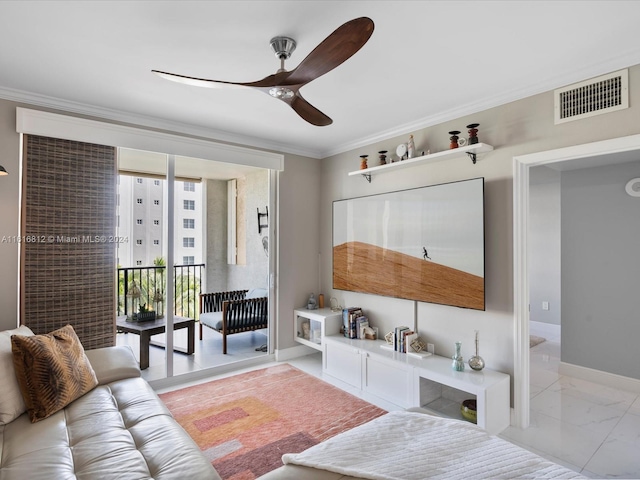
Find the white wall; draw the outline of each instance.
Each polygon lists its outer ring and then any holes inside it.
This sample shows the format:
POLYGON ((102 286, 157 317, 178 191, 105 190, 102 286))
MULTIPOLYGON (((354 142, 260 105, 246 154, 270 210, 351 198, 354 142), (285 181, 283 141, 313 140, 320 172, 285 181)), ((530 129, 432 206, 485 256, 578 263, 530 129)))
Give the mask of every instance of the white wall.
POLYGON ((548 92, 452 121, 413 132, 418 152, 429 149, 432 153, 448 149, 450 130, 465 130, 465 126, 473 122, 480 123, 478 136, 480 141, 494 145, 495 151, 480 156, 475 166, 466 158, 431 164, 373 177, 371 185, 359 176, 348 177, 347 172, 359 169, 359 155, 369 154, 370 166, 376 165, 377 151, 384 150, 394 152, 397 145, 408 140, 408 135, 389 139, 325 159, 322 163, 320 220, 322 267, 322 288, 327 296, 336 296, 343 305, 358 305, 368 313, 372 322, 384 332, 413 318, 413 302, 404 300, 332 290, 331 265, 331 213, 333 200, 392 191, 477 177, 485 177, 485 246, 486 312, 422 303, 418 305, 418 328, 428 341, 435 343, 436 353, 447 356, 454 355, 454 341, 463 341, 462 353, 466 359, 472 354, 474 330, 480 330, 480 352, 488 367, 513 375, 513 344, 514 328, 513 305, 513 199, 513 181, 512 160, 514 156, 640 133, 640 67, 630 69, 630 108, 616 112, 558 125, 553 124, 553 93, 548 92))
POLYGON ((530 169, 529 212, 529 236, 528 240, 529 256, 530 320, 557 325, 561 325, 561 195, 561 172, 545 166, 539 166, 530 169), (543 302, 548 302, 548 310, 543 310, 543 302))
POLYGON ((640 271, 640 198, 627 195, 624 187, 630 179, 640 177, 640 161, 630 163, 562 172, 562 323, 561 358, 562 362, 633 378, 640 379, 640 370, 637 365, 637 344, 640 337, 640 283, 637 276, 640 271))

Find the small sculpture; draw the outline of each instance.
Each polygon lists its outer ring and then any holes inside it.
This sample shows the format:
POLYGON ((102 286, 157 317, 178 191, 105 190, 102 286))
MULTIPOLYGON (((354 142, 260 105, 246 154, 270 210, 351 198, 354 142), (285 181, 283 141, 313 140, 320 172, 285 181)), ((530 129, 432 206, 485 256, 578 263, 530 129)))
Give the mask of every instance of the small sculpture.
POLYGON ((407 145, 407 151, 408 159, 414 158, 415 154, 415 146, 414 142, 413 135, 409 135, 409 141, 407 145))
POLYGON ((479 125, 478 123, 475 123, 467 125, 469 135, 468 144, 471 145, 476 144, 478 143, 477 132, 478 132, 477 128, 479 125))
POLYGON ((368 169, 367 160, 368 155, 360 155, 361 160, 360 169, 368 169))
POLYGON ((318 308, 317 305, 315 297, 313 293, 311 293, 309 298, 308 300, 307 309, 310 310, 314 310, 318 308))
POLYGON ((450 142, 450 149, 458 148, 459 145, 458 142, 459 137, 457 136, 462 132, 458 131, 450 131, 449 134, 453 136, 450 137, 451 144, 450 142))
POLYGON ((306 340, 310 340, 310 323, 309 321, 305 321, 301 323, 302 331, 302 338, 306 340))
POLYGON ((411 349, 416 353, 421 352, 425 349, 426 345, 426 344, 420 337, 416 337, 410 344, 411 349))

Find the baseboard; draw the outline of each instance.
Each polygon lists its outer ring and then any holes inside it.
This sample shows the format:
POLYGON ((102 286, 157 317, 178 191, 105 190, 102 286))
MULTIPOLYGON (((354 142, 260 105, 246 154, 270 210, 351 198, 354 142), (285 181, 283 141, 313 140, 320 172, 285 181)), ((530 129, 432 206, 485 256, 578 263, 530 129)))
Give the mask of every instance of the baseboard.
POLYGON ((253 367, 260 365, 269 363, 274 361, 274 355, 263 355, 260 356, 231 363, 182 374, 167 378, 152 380, 148 382, 155 391, 181 386, 193 382, 197 383, 203 380, 211 380, 215 377, 229 373, 238 373, 240 370, 253 367))
POLYGON ((611 373, 572 364, 560 362, 558 371, 560 375, 565 375, 618 389, 636 393, 640 393, 640 380, 611 373))
POLYGON ((303 345, 296 346, 284 349, 275 349, 275 357, 276 361, 280 362, 287 361, 291 359, 309 355, 313 353, 317 353, 318 350, 308 347, 303 345))
POLYGON ((537 332, 533 334, 539 334, 546 337, 551 338, 559 338, 561 334, 561 325, 551 324, 543 322, 531 321, 529 328, 530 332, 537 332))

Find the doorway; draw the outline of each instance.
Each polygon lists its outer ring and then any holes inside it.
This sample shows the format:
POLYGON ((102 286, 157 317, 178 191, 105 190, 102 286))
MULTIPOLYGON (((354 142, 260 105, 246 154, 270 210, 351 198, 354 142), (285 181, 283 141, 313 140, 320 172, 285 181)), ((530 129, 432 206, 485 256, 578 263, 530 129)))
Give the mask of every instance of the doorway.
POLYGON ((529 347, 530 325, 530 264, 529 255, 530 223, 530 183, 531 167, 556 165, 585 167, 616 163, 626 163, 638 158, 640 150, 640 134, 620 138, 514 157, 514 313, 515 317, 514 342, 514 426, 525 428, 529 426, 530 416, 530 354, 529 347))

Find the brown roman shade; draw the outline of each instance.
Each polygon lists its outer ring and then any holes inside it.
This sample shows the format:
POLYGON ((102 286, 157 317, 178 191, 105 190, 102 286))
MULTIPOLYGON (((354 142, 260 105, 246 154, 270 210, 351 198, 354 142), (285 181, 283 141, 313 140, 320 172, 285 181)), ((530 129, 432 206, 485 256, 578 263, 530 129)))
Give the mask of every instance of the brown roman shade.
POLYGON ((86 350, 115 345, 115 312, 116 244, 109 239, 115 235, 116 206, 116 151, 114 147, 29 135, 24 135, 24 184, 22 213, 21 310, 22 323, 38 334, 45 334, 71 323, 86 350))

